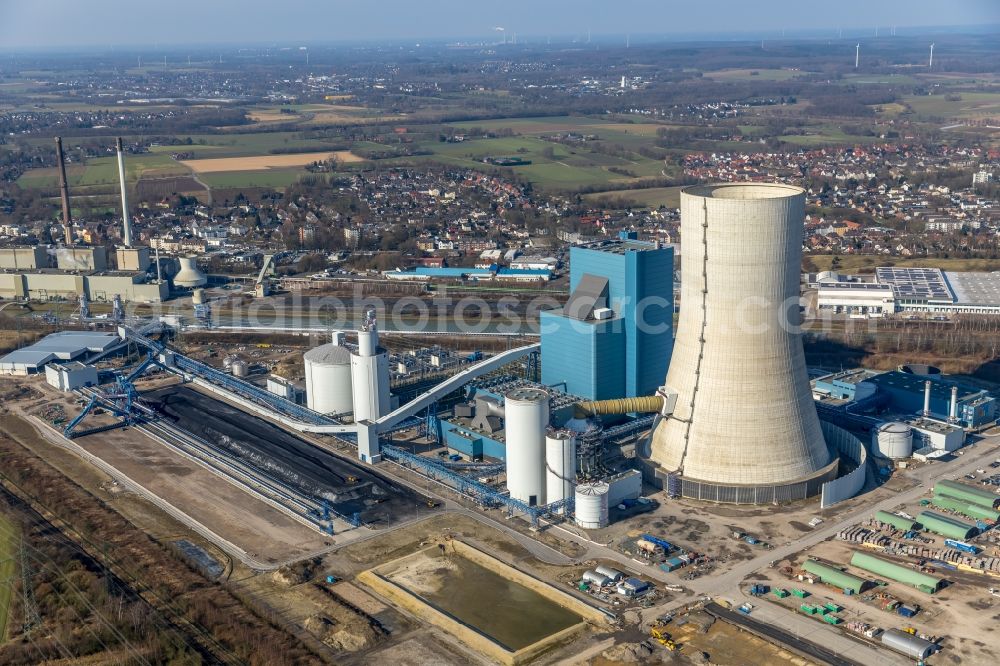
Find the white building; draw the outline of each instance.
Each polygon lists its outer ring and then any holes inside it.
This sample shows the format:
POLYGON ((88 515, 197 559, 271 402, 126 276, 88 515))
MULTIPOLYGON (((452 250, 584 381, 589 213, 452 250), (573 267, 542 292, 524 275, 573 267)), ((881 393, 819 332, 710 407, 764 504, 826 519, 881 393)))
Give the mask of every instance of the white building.
POLYGON ((75 361, 62 364, 49 363, 45 368, 46 380, 48 384, 62 391, 70 391, 87 386, 98 385, 98 374, 95 366, 85 364, 75 361))
POLYGON ((980 184, 991 183, 994 179, 993 173, 988 171, 983 170, 975 173, 974 172, 972 181, 973 185, 980 184))

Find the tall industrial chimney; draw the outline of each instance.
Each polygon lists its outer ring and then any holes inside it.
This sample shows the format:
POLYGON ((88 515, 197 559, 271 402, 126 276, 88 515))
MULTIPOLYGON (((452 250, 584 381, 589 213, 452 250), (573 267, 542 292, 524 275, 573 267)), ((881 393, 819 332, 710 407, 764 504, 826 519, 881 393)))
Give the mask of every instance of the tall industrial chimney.
POLYGON ((73 244, 73 237, 72 220, 67 179, 61 137, 55 137, 58 167, 59 168, 60 190, 64 230, 64 242, 68 246, 73 244))
POLYGON ((682 284, 680 319, 664 390, 677 396, 675 408, 654 430, 651 459, 660 465, 669 490, 690 497, 731 503, 768 503, 803 498, 818 493, 822 482, 835 477, 837 464, 826 444, 811 394, 800 333, 799 284, 805 196, 801 188, 777 184, 737 183, 689 187, 681 192, 682 284))
POLYGON ((125 247, 132 247, 132 233, 129 215, 126 186, 126 177, 122 139, 119 136, 116 140, 117 159, 119 172, 123 220, 123 240, 125 247))
POLYGON ((932 384, 930 380, 926 380, 924 387, 924 396, 923 417, 930 417, 930 407, 932 384))
POLYGON ((951 391, 951 397, 949 415, 949 422, 953 423, 957 422, 958 398, 958 386, 952 386, 951 391))

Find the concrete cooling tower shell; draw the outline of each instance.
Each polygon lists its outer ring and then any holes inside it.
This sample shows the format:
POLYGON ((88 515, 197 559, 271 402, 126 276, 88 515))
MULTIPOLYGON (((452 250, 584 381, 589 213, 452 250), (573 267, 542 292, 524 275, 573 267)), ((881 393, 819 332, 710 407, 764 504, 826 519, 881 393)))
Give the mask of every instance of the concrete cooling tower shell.
POLYGON ((760 503, 798 499, 819 493, 822 482, 835 478, 837 464, 825 443, 811 395, 800 335, 793 329, 801 323, 798 302, 805 196, 801 188, 774 184, 727 184, 689 187, 681 192, 682 286, 680 319, 665 387, 678 395, 672 416, 664 419, 654 433, 651 455, 675 493, 719 502, 760 503))
POLYGON ((198 269, 196 261, 197 257, 193 256, 183 257, 179 258, 180 268, 177 274, 173 277, 173 281, 176 286, 186 288, 192 288, 204 286, 207 282, 206 276, 198 269))

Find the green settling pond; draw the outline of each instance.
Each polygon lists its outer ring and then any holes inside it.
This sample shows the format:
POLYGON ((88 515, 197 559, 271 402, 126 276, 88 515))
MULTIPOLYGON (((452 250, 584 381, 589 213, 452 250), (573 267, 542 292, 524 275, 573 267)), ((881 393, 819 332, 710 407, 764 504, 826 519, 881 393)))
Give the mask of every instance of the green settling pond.
POLYGON ((423 583, 410 586, 409 574, 418 573, 407 566, 408 572, 399 570, 386 575, 388 579, 429 604, 482 633, 513 652, 583 621, 581 616, 533 591, 457 554, 441 555, 428 553, 425 560, 417 567, 423 583))

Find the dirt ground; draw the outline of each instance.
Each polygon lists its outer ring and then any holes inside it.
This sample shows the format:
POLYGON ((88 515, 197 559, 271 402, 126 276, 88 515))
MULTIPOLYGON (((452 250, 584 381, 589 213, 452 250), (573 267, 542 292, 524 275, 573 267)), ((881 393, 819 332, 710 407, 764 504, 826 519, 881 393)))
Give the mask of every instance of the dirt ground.
MULTIPOLYGON (((884 590, 905 605, 921 609, 913 619, 907 619, 863 599, 866 594, 847 596, 834 589, 821 584, 812 585, 789 578, 781 569, 789 567, 796 571, 808 557, 814 557, 846 567, 849 572, 866 580, 884 579, 867 572, 847 566, 854 551, 859 550, 905 564, 915 565, 919 559, 912 557, 898 558, 865 548, 856 543, 840 541, 834 538, 797 553, 793 558, 776 562, 775 567, 758 572, 749 579, 790 589, 795 586, 812 594, 805 602, 822 604, 831 600, 846 609, 840 614, 846 621, 858 620, 883 629, 911 626, 921 633, 942 638, 942 652, 931 663, 998 663, 1000 659, 1000 638, 997 634, 997 623, 1000 619, 1000 598, 991 595, 987 588, 1000 586, 1000 579, 978 573, 940 569, 933 574, 951 583, 931 596, 892 580, 884 590)), ((769 594, 761 599, 768 603, 779 604, 794 613, 803 601, 793 596, 780 600, 769 594)), ((925 508, 914 502, 900 505, 894 510, 915 516, 925 508)), ((923 536, 933 540, 926 547, 943 547, 943 538, 924 531, 923 536)), ((985 547, 984 556, 1000 555, 995 547, 985 547)))
POLYGON ((329 159, 333 157, 344 163, 365 161, 361 158, 347 150, 337 151, 253 156, 249 157, 217 158, 211 158, 192 160, 184 160, 180 162, 197 173, 227 172, 257 170, 273 168, 282 168, 303 166, 310 163, 329 159))
MULTIPOLYGON (((75 439, 76 444, 114 467, 129 478, 256 558, 273 563, 308 557, 331 546, 324 536, 224 480, 201 466, 147 437, 133 427, 108 431, 75 439)), ((69 418, 81 409, 71 395, 55 391, 42 382, 33 382, 30 387, 44 395, 44 399, 16 405, 31 413, 52 409, 53 405, 64 405, 69 418)), ((67 453, 59 457, 67 463, 59 470, 88 487, 102 484, 106 487, 112 480, 86 462, 67 453)), ((42 450, 60 450, 33 431, 26 435, 42 450)), ((112 421, 106 414, 85 419, 80 427, 91 427, 112 421)))

